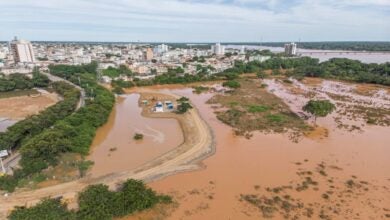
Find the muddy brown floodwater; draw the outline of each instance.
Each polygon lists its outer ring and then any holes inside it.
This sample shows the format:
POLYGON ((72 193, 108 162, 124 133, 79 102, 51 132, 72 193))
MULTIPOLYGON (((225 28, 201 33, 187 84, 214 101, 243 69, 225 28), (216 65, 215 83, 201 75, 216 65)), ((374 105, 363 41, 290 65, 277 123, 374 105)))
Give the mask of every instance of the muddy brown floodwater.
MULTIPOLYGON (((304 138, 298 143, 291 142, 287 136, 282 134, 268 134, 256 133, 250 140, 234 136, 231 128, 218 121, 210 105, 204 104, 213 94, 194 95, 191 89, 175 89, 171 86, 166 89, 158 87, 159 92, 172 93, 189 97, 191 101, 198 109, 204 120, 208 122, 214 132, 216 144, 216 154, 203 161, 206 168, 201 170, 174 175, 149 184, 154 189, 161 193, 169 193, 179 203, 179 207, 172 212, 169 219, 258 219, 264 217, 260 209, 240 199, 242 194, 251 194, 259 196, 276 196, 269 189, 280 186, 288 186, 281 196, 285 194, 304 205, 305 209, 313 211, 312 218, 316 219, 320 218, 339 219, 351 218, 366 219, 380 219, 390 214, 390 161, 388 157, 390 153, 390 131, 389 127, 371 126, 365 126, 363 132, 351 132, 329 128, 328 137, 323 139, 304 138), (295 189, 302 181, 302 177, 298 172, 308 172, 316 183, 316 187, 303 190, 295 189), (358 184, 351 184, 358 182, 368 185, 363 188, 358 184), (323 194, 327 194, 330 198, 325 199, 323 194)), ((334 122, 321 120, 318 125, 326 127, 334 122)), ((285 218, 276 212, 272 215, 277 219, 285 218)), ((290 218, 298 210, 291 210, 290 218)), ((301 214, 299 218, 308 219, 301 214)), ((133 216, 128 219, 138 218, 133 216)))
POLYGON ((183 135, 179 123, 174 119, 164 119, 148 118, 141 116, 142 109, 138 106, 139 94, 130 94, 118 97, 117 102, 106 124, 102 127, 98 129, 96 136, 92 145, 92 154, 87 158, 95 163, 89 174, 95 177, 105 175, 111 173, 131 170, 167 152, 181 144, 183 141, 183 135), (144 136, 143 140, 134 141, 133 137, 135 133, 142 133, 144 136))

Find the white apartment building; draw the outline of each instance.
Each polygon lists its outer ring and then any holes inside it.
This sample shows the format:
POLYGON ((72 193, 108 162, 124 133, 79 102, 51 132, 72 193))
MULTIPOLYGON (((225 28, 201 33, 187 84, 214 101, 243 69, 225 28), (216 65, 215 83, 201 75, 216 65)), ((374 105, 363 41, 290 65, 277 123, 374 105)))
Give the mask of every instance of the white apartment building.
POLYGON ((33 63, 35 62, 35 58, 32 45, 29 41, 23 40, 18 40, 15 36, 15 38, 14 40, 10 42, 10 48, 14 58, 15 63, 33 63))
POLYGON ((154 52, 157 54, 160 54, 165 53, 169 51, 168 45, 162 44, 160 45, 159 45, 154 48, 154 52))
POLYGON ((297 51, 297 44, 293 43, 288 43, 290 44, 285 44, 285 54, 289 56, 293 56, 296 55, 297 51))
POLYGON ((220 56, 225 54, 225 46, 224 46, 219 43, 217 43, 211 47, 212 52, 217 55, 220 56))

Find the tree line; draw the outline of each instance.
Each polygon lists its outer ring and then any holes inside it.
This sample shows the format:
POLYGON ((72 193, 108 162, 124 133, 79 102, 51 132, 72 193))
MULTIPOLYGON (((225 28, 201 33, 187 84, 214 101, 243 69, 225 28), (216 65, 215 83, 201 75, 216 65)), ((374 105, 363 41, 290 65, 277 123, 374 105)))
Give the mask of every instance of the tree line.
POLYGON ((337 79, 365 83, 372 83, 386 85, 390 85, 390 62, 379 64, 373 63, 369 64, 363 63, 357 60, 353 60, 345 58, 334 58, 320 63, 318 59, 309 57, 291 58, 274 57, 263 62, 256 61, 245 63, 241 61, 237 61, 234 66, 216 75, 223 75, 228 77, 231 79, 235 78, 242 73, 257 73, 261 76, 264 70, 274 70, 272 74, 281 74, 281 70, 285 70, 286 74, 292 76, 299 78, 306 76, 309 77, 318 77, 332 79, 337 79))
POLYGON ((50 81, 47 76, 44 75, 39 73, 39 70, 35 70, 32 75, 32 78, 28 77, 27 75, 18 73, 12 74, 8 76, 0 76, 0 92, 7 92, 17 90, 22 90, 31 89, 35 87, 38 87, 43 88, 49 86, 50 81))
MULTIPOLYGON (((65 78, 84 88, 88 99, 85 106, 81 108, 75 113, 66 115, 60 111, 57 115, 64 116, 61 120, 57 120, 52 126, 40 129, 43 122, 39 122, 35 124, 19 125, 20 129, 26 127, 31 129, 27 131, 18 133, 21 138, 30 135, 30 130, 34 131, 34 135, 27 140, 11 142, 20 145, 20 152, 22 156, 20 163, 21 168, 14 171, 14 176, 5 176, 0 178, 0 189, 11 191, 15 188, 22 179, 30 179, 43 170, 51 166, 56 166, 61 155, 69 152, 78 153, 82 155, 88 154, 90 146, 95 135, 97 128, 104 124, 107 120, 115 101, 114 97, 112 93, 96 83, 96 65, 93 63, 89 65, 73 66, 58 65, 49 67, 51 74, 65 78)), ((73 98, 72 107, 73 111, 78 101, 79 93, 76 88, 77 96, 73 98)), ((50 118, 50 115, 41 114, 43 119, 50 118)), ((70 95, 70 92, 65 93, 70 95)))
POLYGON ((8 217, 11 220, 27 220, 31 219, 50 220, 107 220, 124 216, 140 211, 151 208, 158 203, 169 203, 172 201, 171 197, 164 195, 159 195, 151 189, 146 187, 144 183, 141 181, 130 179, 121 185, 117 191, 110 191, 107 185, 99 184, 90 186, 78 194, 78 210, 69 210, 66 204, 61 201, 61 198, 48 198, 43 200, 33 207, 17 207, 12 211, 8 217))

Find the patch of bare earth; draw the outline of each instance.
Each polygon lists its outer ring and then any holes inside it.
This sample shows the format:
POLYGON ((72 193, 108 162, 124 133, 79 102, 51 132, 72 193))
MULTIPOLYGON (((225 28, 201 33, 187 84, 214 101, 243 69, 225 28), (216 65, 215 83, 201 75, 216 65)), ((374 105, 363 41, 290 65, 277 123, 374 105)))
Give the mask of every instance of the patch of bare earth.
POLYGON ((3 117, 12 119, 17 120, 23 119, 29 116, 37 114, 41 111, 50 106, 55 104, 59 99, 58 95, 51 93, 42 93, 32 96, 22 96, 6 98, 0 98, 0 117, 3 117))

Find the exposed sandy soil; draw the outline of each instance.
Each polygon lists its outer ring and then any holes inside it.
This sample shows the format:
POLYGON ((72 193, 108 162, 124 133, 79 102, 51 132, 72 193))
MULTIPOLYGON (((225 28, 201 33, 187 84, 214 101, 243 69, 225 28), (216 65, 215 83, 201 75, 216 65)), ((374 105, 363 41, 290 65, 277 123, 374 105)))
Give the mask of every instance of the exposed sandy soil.
MULTIPOLYGON (((112 188, 116 188, 117 184, 131 178, 149 181, 158 179, 174 173, 197 169, 199 168, 199 162, 209 155, 214 153, 214 149, 213 134, 208 126, 199 115, 197 109, 193 108, 183 115, 176 115, 172 113, 166 113, 152 114, 145 109, 142 113, 146 116, 161 118, 176 118, 179 122, 184 132, 184 142, 179 146, 171 151, 152 161, 143 165, 135 170, 126 171, 107 175, 96 178, 90 177, 84 178, 79 180, 32 191, 19 190, 7 197, 4 196, 0 197, 0 218, 5 218, 6 214, 15 206, 26 205, 33 205, 43 198, 52 196, 53 197, 61 195, 64 197, 65 201, 69 203, 71 208, 75 206, 75 200, 77 193, 90 184, 103 183, 108 185, 112 188)), ((175 100, 179 96, 173 96, 175 100)))
POLYGON ((13 119, 14 120, 20 120, 32 115, 38 114, 41 111, 50 106, 55 104, 59 99, 58 95, 54 93, 42 93, 38 96, 21 96, 17 97, 5 98, 0 99, 0 117, 13 119))

